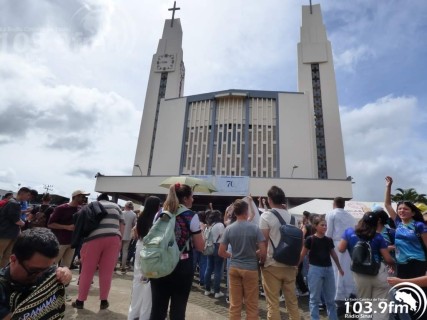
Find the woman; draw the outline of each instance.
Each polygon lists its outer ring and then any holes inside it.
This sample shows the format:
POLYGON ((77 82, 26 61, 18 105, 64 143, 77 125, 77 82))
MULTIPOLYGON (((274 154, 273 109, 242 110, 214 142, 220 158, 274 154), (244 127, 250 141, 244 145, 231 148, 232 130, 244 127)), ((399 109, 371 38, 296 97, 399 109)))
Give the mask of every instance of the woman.
MULTIPOLYGON (((195 273, 198 265, 199 283, 200 287, 204 289, 204 277, 206 272, 207 260, 207 256, 202 253, 203 252, 197 251, 194 247, 193 250, 193 269, 195 273)), ((206 227, 206 216, 210 211, 211 210, 207 210, 205 211, 201 211, 197 212, 198 217, 200 222, 200 227, 203 233, 206 227)))
POLYGON ((220 284, 223 272, 224 266, 224 259, 218 255, 219 241, 222 234, 225 228, 222 222, 221 216, 221 212, 217 210, 213 210, 207 217, 207 228, 210 228, 210 230, 214 244, 214 251, 213 255, 207 256, 207 267, 204 280, 205 286, 205 290, 204 294, 207 295, 214 294, 215 298, 219 298, 225 296, 220 290, 220 284), (211 290, 211 276, 214 272, 214 284, 211 290))
POLYGON ((187 185, 182 185, 178 183, 170 187, 168 196, 164 203, 163 210, 173 213, 180 213, 176 217, 175 231, 176 235, 176 239, 179 249, 183 250, 179 261, 173 272, 167 276, 155 279, 151 279, 152 305, 150 320, 164 320, 167 316, 168 307, 170 301, 170 308, 169 315, 171 320, 185 319, 186 306, 191 288, 194 273, 193 266, 193 255, 191 246, 193 245, 198 251, 202 251, 204 247, 204 243, 197 214, 190 210, 193 202, 193 196, 192 189, 187 185))
POLYGON ((79 281, 78 296, 77 300, 72 303, 73 308, 83 309, 84 305, 84 301, 86 301, 93 278, 98 267, 99 271, 100 309, 107 309, 109 306, 108 297, 111 286, 112 278, 121 246, 121 239, 124 229, 124 222, 122 216, 122 211, 118 205, 109 201, 108 194, 104 193, 98 196, 97 200, 107 212, 106 216, 100 221, 98 227, 83 239, 83 244, 80 251, 82 267, 79 281))
POLYGON ((310 298, 309 302, 310 312, 310 316, 312 320, 319 320, 319 306, 321 303, 321 296, 325 297, 325 302, 329 319, 338 320, 336 307, 334 299, 335 295, 335 280, 331 258, 333 259, 341 276, 344 274, 335 251, 333 240, 325 235, 327 227, 324 217, 317 217, 313 222, 314 234, 307 237, 304 242, 304 246, 301 252, 300 259, 300 265, 308 252, 309 259, 309 268, 307 280, 310 291, 310 298))
MULTIPOLYGON (((393 265, 394 261, 389 252, 387 244, 383 237, 377 230, 381 227, 379 223, 379 216, 374 212, 367 212, 359 222, 355 229, 351 228, 346 229, 338 246, 338 250, 343 253, 348 249, 351 257, 354 249, 359 240, 363 240, 368 241, 374 258, 377 263, 380 263, 382 257, 387 264, 393 265)), ((381 309, 378 302, 375 302, 371 299, 382 299, 386 300, 388 296, 389 287, 387 283, 387 275, 388 277, 387 266, 383 263, 381 263, 379 271, 377 275, 369 275, 353 272, 353 277, 355 281, 357 290, 357 295, 359 299, 370 299, 367 301, 373 301, 371 313, 373 319, 388 319, 388 313, 381 309)))
POLYGON ((406 201, 397 203, 397 214, 391 204, 391 187, 394 180, 388 176, 386 178, 385 207, 390 216, 395 222, 396 226, 395 239, 397 270, 397 277, 405 279, 423 276, 426 274, 427 264, 423 246, 427 246, 427 229, 420 211, 412 202, 406 201))
POLYGON ((143 320, 148 320, 150 317, 152 303, 151 294, 151 287, 149 279, 145 278, 141 270, 139 260, 139 253, 142 248, 142 240, 148 232, 153 223, 155 215, 159 212, 161 202, 159 198, 154 196, 151 196, 146 199, 143 212, 138 216, 136 227, 136 236, 138 240, 136 246, 136 253, 134 265, 134 271, 132 291, 131 304, 129 308, 128 320, 132 320, 136 319, 143 320))

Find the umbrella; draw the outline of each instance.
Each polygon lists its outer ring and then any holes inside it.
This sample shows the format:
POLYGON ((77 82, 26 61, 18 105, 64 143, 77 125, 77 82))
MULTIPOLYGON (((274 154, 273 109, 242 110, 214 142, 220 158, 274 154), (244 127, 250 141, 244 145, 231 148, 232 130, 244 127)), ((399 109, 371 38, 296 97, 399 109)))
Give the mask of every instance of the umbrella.
POLYGON ((193 190, 193 192, 197 192, 210 193, 215 192, 218 190, 211 183, 202 179, 197 178, 189 176, 179 176, 175 177, 170 177, 161 182, 160 186, 163 187, 168 188, 172 185, 177 183, 184 184, 190 186, 193 190))

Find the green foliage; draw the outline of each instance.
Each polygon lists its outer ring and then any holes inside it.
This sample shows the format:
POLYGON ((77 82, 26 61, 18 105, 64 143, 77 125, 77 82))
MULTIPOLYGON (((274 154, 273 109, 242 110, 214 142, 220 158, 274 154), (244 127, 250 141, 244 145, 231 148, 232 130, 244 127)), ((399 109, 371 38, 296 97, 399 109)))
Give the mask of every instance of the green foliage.
POLYGON ((418 202, 427 204, 427 199, 426 194, 420 194, 413 188, 406 189, 398 188, 395 190, 399 192, 391 195, 391 200, 395 202, 404 201, 410 201, 414 203, 418 202))

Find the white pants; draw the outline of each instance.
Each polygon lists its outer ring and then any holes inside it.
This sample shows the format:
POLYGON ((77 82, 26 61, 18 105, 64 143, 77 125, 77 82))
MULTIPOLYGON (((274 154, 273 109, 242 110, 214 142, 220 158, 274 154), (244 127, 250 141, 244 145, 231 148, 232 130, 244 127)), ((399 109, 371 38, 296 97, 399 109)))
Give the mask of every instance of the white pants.
POLYGON ((337 247, 340 241, 334 241, 335 249, 341 266, 344 272, 344 276, 341 276, 338 271, 336 264, 332 263, 333 268, 334 272, 336 286, 336 290, 335 301, 343 301, 348 298, 352 294, 356 294, 356 288, 351 269, 350 270, 351 264, 351 258, 347 249, 344 253, 340 253, 337 249, 337 247))
POLYGON ((141 280, 143 276, 140 266, 139 261, 139 253, 142 248, 142 241, 138 239, 136 246, 134 268, 133 284, 132 288, 131 303, 129 309, 128 320, 134 320, 135 318, 139 318, 139 320, 149 320, 150 316, 152 303, 151 290, 151 286, 150 282, 146 283, 141 280))

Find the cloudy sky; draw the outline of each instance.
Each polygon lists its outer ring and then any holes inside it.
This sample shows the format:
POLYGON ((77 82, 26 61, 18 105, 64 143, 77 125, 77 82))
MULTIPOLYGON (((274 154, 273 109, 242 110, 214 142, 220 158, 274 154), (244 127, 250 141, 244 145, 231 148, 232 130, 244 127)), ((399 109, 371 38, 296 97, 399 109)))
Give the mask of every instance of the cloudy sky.
MULTIPOLYGON (((16 190, 20 186, 30 186, 42 191, 44 185, 52 185, 54 192, 68 196, 73 190, 81 188, 93 192, 97 171, 107 175, 129 175, 132 169, 151 59, 162 33, 164 19, 170 18, 171 0, 19 0, 0 0, 0 188, 16 190)), ((427 3, 423 0, 372 1, 368 0, 342 1, 319 0, 312 3, 321 3, 325 25, 333 47, 348 174, 354 177, 354 200, 380 201, 383 197, 384 175, 393 175, 397 187, 415 187, 419 193, 427 193, 427 145, 426 141, 427 125, 427 41, 427 3)), ((301 7, 310 1, 288 0, 247 1, 241 0, 181 0, 176 4, 182 9, 175 14, 181 21, 184 33, 183 48, 186 67, 185 95, 189 95, 232 88, 290 91, 297 91, 296 49, 301 21, 301 7)))

